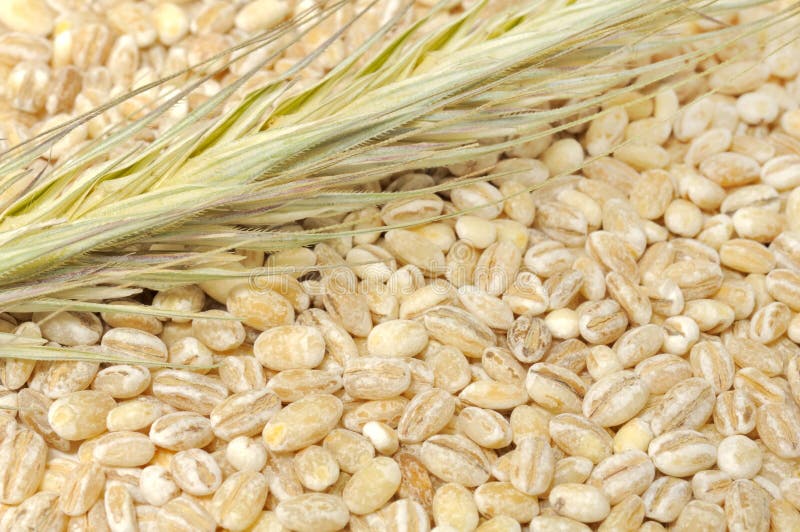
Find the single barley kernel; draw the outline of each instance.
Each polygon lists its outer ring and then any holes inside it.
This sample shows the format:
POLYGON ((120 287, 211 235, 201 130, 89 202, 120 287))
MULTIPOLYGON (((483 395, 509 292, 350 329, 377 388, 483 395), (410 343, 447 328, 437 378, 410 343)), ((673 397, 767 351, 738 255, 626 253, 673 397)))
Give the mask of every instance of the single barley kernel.
MULTIPOLYGON (((187 285, 158 292, 153 299, 152 306, 157 309, 168 311, 173 311, 183 313, 197 313, 201 311, 205 302, 206 297, 202 289, 196 285, 187 285)), ((190 321, 190 318, 180 317, 175 317, 171 319, 178 323, 185 323, 190 321)))
POLYGON ((621 146, 614 151, 614 158, 625 163, 637 170, 642 171, 664 168, 669 164, 669 153, 663 148, 655 144, 645 143, 637 144, 629 143, 621 146))
POLYGON ((281 524, 288 529, 300 532, 334 532, 343 528, 349 520, 349 511, 343 500, 339 496, 317 493, 309 493, 295 496, 282 501, 275 507, 275 512, 281 524))
POLYGON ((765 183, 774 187, 779 191, 790 190, 800 185, 800 179, 798 172, 800 169, 800 157, 796 155, 781 155, 767 161, 762 168, 761 173, 761 178, 765 183))
POLYGON ((698 432, 690 430, 674 430, 661 435, 652 440, 648 447, 648 452, 656 468, 665 474, 677 477, 684 477, 709 468, 715 463, 717 456, 717 449, 713 442, 698 432))
POLYGON ((556 486, 551 490, 548 499, 553 508, 561 515, 585 523, 601 521, 607 517, 610 511, 610 505, 607 496, 598 488, 589 485, 568 483, 556 486))
POLYGON ((188 366, 194 366, 186 369, 200 373, 207 374, 214 364, 213 355, 212 351, 196 338, 191 336, 180 339, 168 346, 169 356, 168 354, 170 364, 188 366))
MULTIPOLYGON (((683 142, 687 142, 698 136, 707 128, 711 121, 714 110, 714 104, 709 98, 701 98, 684 107, 679 112, 677 99, 673 100, 663 106, 670 111, 658 112, 658 96, 656 102, 656 117, 666 119, 674 119, 673 132, 676 138, 683 142)), ((669 93, 658 93, 663 100, 670 97, 660 95, 669 93)))
POLYGON ((779 403, 767 403, 758 408, 756 416, 756 429, 764 445, 771 451, 782 458, 796 458, 800 456, 800 416, 794 408, 785 407, 779 403))
POLYGON ((718 393, 732 388, 735 369, 733 358, 725 347, 720 343, 708 341, 700 341, 692 347, 689 358, 694 376, 703 378, 710 383, 714 393, 718 393))
POLYGON ((492 449, 497 449, 505 447, 511 443, 512 437, 512 431, 509 422, 501 415, 493 410, 470 407, 463 408, 457 417, 457 426, 463 434, 482 447, 492 449))
POLYGON ((709 383, 705 379, 693 377, 677 383, 667 391, 651 422, 654 434, 659 435, 665 432, 680 429, 698 429, 710 418, 714 405, 714 393, 709 383))
POLYGON ((397 463, 389 457, 377 457, 356 472, 346 484, 343 494, 343 499, 351 512, 361 515, 372 512, 380 508, 388 502, 397 490, 401 481, 401 472, 397 463))
MULTIPOLYGON (((434 379, 433 386, 451 393, 456 393, 465 387, 470 381, 472 377, 468 360, 459 349, 451 346, 441 346, 440 348, 427 350, 424 356, 424 365, 432 371, 434 379)), ((524 371, 509 352, 495 355, 489 347, 482 358, 482 367, 490 377, 494 376, 499 382, 518 382, 522 379, 517 379, 513 377, 519 375, 524 371), (484 359, 488 360, 487 353, 494 358, 483 364, 484 359)))
POLYGON ((377 451, 384 455, 392 455, 399 449, 399 439, 395 430, 384 423, 377 421, 372 421, 365 424, 362 430, 362 434, 370 441, 377 451))
POLYGON ((769 502, 769 507, 771 524, 771 528, 775 530, 792 530, 800 527, 800 512, 788 502, 782 499, 774 499, 769 502))
POLYGON ((343 409, 342 402, 337 397, 326 394, 314 394, 286 406, 278 412, 268 421, 263 430, 262 435, 267 448, 272 451, 278 452, 298 450, 323 439, 337 424, 342 415, 343 409))
POLYGON ((443 485, 436 490, 432 504, 432 512, 435 524, 439 527, 449 527, 460 532, 475 530, 479 522, 479 512, 472 493, 460 484, 450 483, 443 485))
POLYGON ((725 510, 729 530, 749 530, 766 532, 769 528, 769 501, 765 492, 753 482, 742 478, 732 483, 725 498, 725 510))
POLYGON ((664 221, 666 226, 671 232, 684 237, 693 237, 699 233, 703 226, 703 215, 699 208, 691 202, 680 199, 676 199, 668 206, 664 214, 664 221))
POLYGON ((522 405, 512 410, 509 420, 512 430, 514 443, 518 445, 526 437, 532 436, 545 437, 549 440, 549 422, 552 418, 552 414, 542 407, 535 405, 522 405))
POLYGON ((762 462, 762 451, 755 442, 743 435, 734 435, 726 438, 719 443, 717 454, 717 462, 720 470, 726 472, 734 479, 739 479, 744 478, 751 479, 758 473, 761 468, 762 462))
POLYGON ((663 322, 664 332, 664 340, 663 347, 666 352, 680 356, 690 351, 691 347, 696 343, 699 338, 700 332, 697 323, 691 318, 687 316, 674 316, 668 318, 663 322))
POLYGON ((684 309, 685 316, 694 320, 701 332, 712 334, 721 332, 728 328, 733 322, 735 318, 735 312, 731 307, 719 301, 712 299, 696 299, 691 301, 686 302, 684 309))
POLYGON ((580 305, 576 310, 579 315, 579 329, 581 337, 587 342, 595 344, 609 344, 618 339, 627 327, 628 323, 627 315, 617 302, 612 299, 605 299, 597 301, 588 301, 580 305))
POLYGON ((586 366, 589 373, 593 379, 598 380, 613 373, 623 370, 623 367, 616 353, 612 349, 604 345, 592 347, 586 358, 586 366))
POLYGON ((335 367, 329 370, 321 370, 298 369, 282 371, 271 377, 266 388, 274 393, 284 402, 294 402, 313 392, 328 393, 333 393, 341 389, 343 385, 340 368, 335 367))
POLYGON ((513 242, 501 240, 491 245, 482 252, 475 266, 473 276, 475 285, 491 295, 498 296, 502 295, 516 277, 519 271, 522 259, 522 251, 513 242))
POLYGON ((774 255, 770 250, 753 240, 739 238, 730 240, 722 245, 719 250, 720 260, 723 265, 740 272, 747 273, 756 273, 765 274, 770 272, 776 265, 776 260, 774 255))
POLYGON ((205 447, 213 440, 214 436, 210 422, 207 418, 192 412, 173 412, 161 416, 152 423, 149 432, 150 439, 159 447, 173 451, 181 451, 189 449, 205 447))
POLYGON ((489 327, 468 312, 453 306, 437 306, 425 312, 422 317, 425 327, 432 338, 446 345, 450 345, 459 349, 467 356, 478 358, 482 355, 484 349, 495 343, 495 335, 489 327))
POLYGON ((584 158, 583 149, 579 143, 575 140, 570 138, 564 138, 552 143, 542 154, 541 159, 548 168, 550 175, 553 176, 570 172, 580 168, 584 158))
POLYGON ((162 506, 180 494, 180 490, 173 480, 168 470, 159 465, 151 465, 144 468, 141 473, 139 480, 139 487, 146 501, 153 506, 162 506))
POLYGON ((387 399, 398 396, 407 390, 411 384, 411 371, 407 362, 402 359, 388 359, 377 357, 364 357, 348 361, 342 377, 345 391, 352 397, 359 399, 387 399))
POLYGON ((560 414, 553 417, 549 423, 549 431, 554 443, 568 455, 586 458, 597 464, 612 454, 612 439, 604 429, 583 417, 575 414, 560 414))
POLYGON ((583 400, 582 411, 584 416, 604 427, 608 427, 620 425, 632 418, 643 408, 650 394, 637 374, 630 371, 614 373, 600 379, 589 388, 583 400))
POLYGON ((770 296, 779 301, 787 305, 792 310, 796 312, 800 309, 800 304, 796 298, 800 296, 800 274, 792 270, 779 268, 769 272, 766 277, 766 288, 770 296))
POLYGON ((236 27, 248 33, 256 32, 274 27, 284 20, 290 13, 290 7, 284 3, 273 0, 254 0, 247 3, 241 8, 235 18, 235 23, 236 27))
POLYGON ((650 427, 649 423, 637 417, 632 419, 619 428, 613 438, 613 451, 618 454, 630 450, 634 450, 647 451, 648 447, 654 436, 650 427))
POLYGON ((536 497, 525 494, 517 490, 508 482, 488 482, 475 489, 474 496, 476 505, 481 515, 491 518, 502 515, 512 517, 516 523, 527 523, 539 513, 539 506, 536 497))
POLYGON ((568 246, 574 247, 583 245, 588 232, 588 221, 581 210, 568 204, 556 201, 549 201, 539 205, 535 220, 535 227, 551 238, 568 246))
POLYGON ((786 391, 761 371, 756 368, 748 367, 737 371, 734 378, 734 388, 747 394, 756 406, 760 406, 773 403, 782 403, 786 398, 786 391))
POLYGON ((14 505, 19 504, 35 493, 45 473, 47 446, 43 438, 33 431, 23 427, 19 427, 14 423, 10 423, 4 427, 4 437, 0 444, 0 468, 4 473, 0 477, 0 503, 14 505))
POLYGON ((782 302, 774 302, 758 309, 753 315, 750 321, 749 335, 751 339, 762 344, 768 344, 782 336, 787 330, 792 316, 790 308, 782 302))
POLYGON ((619 503, 612 507, 608 516, 598 527, 599 532, 608 532, 616 530, 638 530, 644 520, 645 508, 642 499, 636 495, 630 495, 619 503))
POLYGON ((490 295, 479 288, 472 286, 461 286, 457 292, 459 301, 467 310, 476 316, 479 316, 484 323, 491 328, 497 330, 506 330, 510 328, 514 321, 514 316, 509 304, 497 297, 490 295))
POLYGON ((279 398, 267 389, 262 389, 236 393, 225 399, 215 406, 209 415, 214 433, 217 437, 229 441, 238 436, 253 436, 262 431, 264 424, 268 421, 280 410, 281 406, 279 398))
POLYGON ((52 401, 41 393, 31 388, 23 388, 15 396, 10 394, 4 396, 7 401, 11 402, 11 398, 16 397, 16 404, 10 403, 4 406, 17 411, 22 424, 38 433, 49 445, 58 450, 68 452, 71 447, 71 443, 57 434, 50 425, 47 416, 52 401))
POLYGON ((555 338, 560 339, 570 339, 579 336, 578 315, 574 310, 566 308, 560 308, 549 313, 545 318, 545 324, 555 338))
POLYGON ((197 496, 202 496, 214 493, 222 481, 222 472, 213 457, 208 453, 200 449, 189 449, 175 454, 170 463, 170 472, 174 481, 184 492, 197 496))
POLYGON ((69 393, 86 389, 95 377, 99 364, 94 362, 74 361, 52 361, 39 363, 28 381, 28 386, 39 391, 51 399, 55 399, 63 397, 69 393))
POLYGON ((93 459, 102 465, 110 467, 137 467, 149 463, 155 452, 155 447, 151 440, 145 435, 137 432, 119 431, 100 436, 95 442, 92 453, 93 459))
POLYGON ((557 460, 552 483, 553 486, 565 483, 583 483, 588 479, 594 465, 592 461, 587 458, 576 456, 571 456, 557 460))
MULTIPOLYGON (((536 156, 517 154, 515 149, 511 148, 515 153, 512 157, 498 161, 489 173, 492 177, 491 181, 494 185, 499 187, 505 184, 514 182, 528 187, 532 187, 544 183, 549 175, 548 169, 542 162, 537 159, 531 158, 536 156)), ((519 146, 525 146, 524 143, 519 146)))
POLYGON ((588 480, 589 484, 601 489, 608 498, 612 505, 619 503, 631 495, 641 495, 649 486, 655 478, 655 468, 649 457, 645 453, 638 450, 631 450, 605 458, 595 467, 588 480))
POLYGON ((218 351, 224 351, 234 349, 243 343, 246 335, 245 330, 241 322, 233 319, 233 315, 221 310, 211 310, 203 312, 203 318, 195 318, 192 322, 192 329, 193 335, 204 344, 213 350, 218 351))
POLYGON ((138 529, 134 500, 125 482, 116 481, 109 481, 104 492, 104 505, 109 527, 112 531, 119 530, 134 530, 138 529))
POLYGON ((188 495, 181 495, 169 501, 160 508, 156 516, 156 524, 158 530, 181 532, 197 531, 212 532, 217 528, 214 519, 198 500, 188 495))
POLYGON ((673 522, 691 499, 691 490, 689 482, 669 476, 663 476, 654 481, 642 496, 645 507, 645 513, 646 517, 665 523, 673 522))
POLYGON ((10 423, 3 428, 4 436, 0 444, 0 470, 4 472, 0 477, 0 503, 14 505, 19 504, 35 493, 44 475, 47 452, 47 445, 43 439, 32 430, 10 423))
POLYGON ((617 273, 612 271, 606 275, 605 284, 610 296, 625 310, 630 322, 637 325, 643 325, 650 322, 652 315, 652 306, 650 301, 642 289, 624 277, 617 273))
MULTIPOLYGON (((572 268, 582 273, 583 277, 583 283, 581 286, 581 295, 588 300, 593 301, 602 300, 605 296, 606 289, 604 271, 598 262, 587 256, 581 256, 576 259, 572 266, 572 268)), ((549 305, 549 301, 545 300, 545 303, 549 305)))
MULTIPOLYGON (((163 329, 163 324, 156 317, 132 312, 103 312, 100 317, 112 327, 125 327, 139 329, 154 335, 160 334, 163 329)), ((138 308, 144 307, 139 303, 131 301, 118 301, 113 304, 117 305, 138 308)))
MULTIPOLYGON (((535 218, 536 212, 536 207, 532 196, 529 192, 529 185, 513 178, 499 183, 499 190, 506 199, 504 203, 504 213, 508 216, 509 220, 496 219, 492 221, 496 240, 502 240, 507 237, 502 230, 511 228, 522 229, 531 225, 535 218)), ((521 233, 518 242, 522 252, 526 249, 527 233, 521 233)), ((475 241, 474 227, 466 229, 466 235, 472 236, 466 240, 475 241), (474 234, 469 235, 470 231, 474 234)), ((490 238, 482 238, 483 243, 487 242, 490 238)), ((492 243, 490 241, 484 248, 492 243)), ((491 236, 492 230, 488 229, 491 236)), ((506 160, 501 162, 512 161, 506 160)))
POLYGON ((530 366, 525 382, 525 387, 531 399, 541 406, 555 412, 570 412, 575 413, 579 412, 586 392, 585 384, 578 375, 568 369, 553 364, 543 363, 538 363, 530 366))
POLYGON ((61 437, 68 440, 84 440, 100 434, 106 430, 106 418, 109 412, 116 404, 112 397, 105 392, 90 390, 84 390, 71 393, 53 402, 48 411, 48 421, 55 432, 61 437))
POLYGON ((193 411, 203 415, 207 415, 228 396, 228 391, 218 377, 203 375, 183 370, 159 370, 154 375, 152 385, 153 394, 165 403, 182 410, 193 411))
POLYGON ((555 471, 555 460, 553 451, 547 440, 534 436, 526 436, 517 442, 517 447, 511 460, 510 482, 519 490, 530 495, 539 495, 545 493, 549 487, 555 471))
POLYGON ((723 128, 712 128, 699 136, 692 140, 684 160, 689 165, 696 166, 703 160, 712 155, 727 151, 730 147, 734 136, 730 130, 723 128))
POLYGON ((446 482, 456 482, 468 487, 474 487, 488 481, 490 465, 486 456, 480 448, 464 436, 458 435, 436 435, 427 439, 421 449, 420 458, 427 469, 432 473, 446 482))
POLYGON ((221 527, 234 531, 245 530, 257 520, 266 500, 268 491, 267 481, 262 474, 252 471, 237 472, 226 478, 214 494, 210 506, 210 513, 221 527))
POLYGON ((261 333, 258 337, 253 347, 256 358, 267 368, 279 371, 290 369, 313 368, 320 364, 325 354, 325 340, 321 333, 313 327, 298 325, 286 325, 273 327, 261 333))
POLYGON ((93 313, 79 312, 61 312, 53 315, 49 313, 35 313, 32 319, 40 325, 42 337, 48 340, 53 341, 65 346, 94 345, 99 341, 103 330, 100 320, 93 313))
POLYGON ((719 505, 701 501, 693 500, 688 503, 683 509, 674 525, 675 531, 684 531, 703 530, 724 532, 726 529, 726 523, 725 512, 719 505))
POLYGON ((124 399, 136 397, 143 393, 147 389, 151 382, 151 374, 146 367, 121 364, 107 367, 99 371, 94 378, 91 385, 94 390, 106 392, 112 397, 116 399, 124 399))
POLYGON ((658 325, 650 324, 632 328, 627 331, 615 342, 613 350, 622 366, 626 368, 630 368, 652 356, 659 352, 664 342, 664 330, 658 325))
POLYGON ((148 428, 155 420, 169 411, 172 408, 152 396, 141 396, 134 399, 120 403, 107 413, 106 422, 109 431, 136 431, 148 428))
POLYGON ((332 453, 326 449, 315 444, 304 449, 296 454, 293 459, 294 470, 300 483, 306 488, 313 491, 324 491, 335 483, 339 477, 340 471, 339 467, 332 453))
POLYGON ((15 530, 63 530, 67 528, 68 517, 58 507, 58 494, 53 492, 43 491, 30 497, 14 509, 12 526, 6 529, 15 530))
POLYGON ((68 476, 61 490, 59 500, 59 509, 69 516, 79 516, 85 514, 100 497, 105 484, 106 477, 104 471, 99 465, 92 463, 85 463, 77 466, 68 476))
POLYGON ((167 360, 168 356, 168 351, 167 347, 162 340, 155 336, 141 330, 129 328, 114 328, 107 331, 103 336, 101 342, 101 346, 109 351, 113 354, 119 354, 127 358, 131 357, 145 361, 149 361, 162 362, 167 360))
POLYGON ((719 394, 716 401, 713 414, 714 424, 716 428, 722 435, 731 436, 738 434, 746 434, 750 432, 755 428, 756 420, 756 406, 750 397, 744 392, 740 390, 729 390, 719 394))
POLYGON ((555 345, 545 358, 545 362, 560 366, 575 372, 583 372, 586 368, 586 359, 590 351, 589 347, 579 339, 569 339, 555 345))
POLYGON ((530 247, 525 253, 523 260, 526 268, 537 275, 539 277, 548 278, 570 267, 575 258, 575 256, 572 251, 561 243, 554 240, 546 240, 530 247))
POLYGON ((389 399, 368 401, 360 403, 349 409, 343 417, 343 424, 345 428, 355 431, 360 432, 364 424, 370 421, 380 421, 385 423, 390 426, 394 427, 399 423, 404 411, 409 404, 409 400, 401 396, 389 399))

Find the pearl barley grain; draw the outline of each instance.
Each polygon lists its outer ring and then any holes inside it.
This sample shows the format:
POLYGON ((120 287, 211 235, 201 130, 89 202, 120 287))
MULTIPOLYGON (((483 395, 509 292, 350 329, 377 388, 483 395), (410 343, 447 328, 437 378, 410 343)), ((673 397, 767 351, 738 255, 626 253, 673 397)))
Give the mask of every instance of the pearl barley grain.
POLYGON ((719 444, 717 454, 717 463, 721 471, 728 473, 734 479, 751 479, 757 474, 761 468, 762 462, 762 452, 758 445, 752 440, 746 436, 742 435, 733 435, 722 440, 719 444))
POLYGON ((550 312, 545 318, 545 323, 554 338, 561 339, 566 339, 575 338, 579 335, 578 318, 578 314, 574 310, 567 308, 562 308, 550 312))
POLYGON ((259 471, 263 469, 267 460, 267 450, 261 442, 246 436, 238 436, 229 442, 226 448, 225 455, 228 462, 238 471, 259 471))
POLYGON ((699 233, 703 227, 703 214, 697 206, 687 200, 679 199, 671 201, 664 214, 664 225, 673 233, 683 237, 693 237, 699 233))
POLYGON ((575 139, 569 138, 565 138, 556 141, 547 148, 542 156, 542 160, 548 168, 550 175, 554 176, 577 170, 583 162, 584 158, 583 148, 575 139))

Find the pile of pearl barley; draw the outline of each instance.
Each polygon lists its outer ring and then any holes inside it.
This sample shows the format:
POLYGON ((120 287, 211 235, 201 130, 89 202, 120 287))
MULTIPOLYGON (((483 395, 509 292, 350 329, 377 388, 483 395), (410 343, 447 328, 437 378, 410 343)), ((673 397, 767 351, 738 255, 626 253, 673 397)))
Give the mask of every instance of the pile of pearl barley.
MULTIPOLYGON (((365 232, 306 248, 270 254, 243 252, 240 269, 253 269, 251 281, 216 281, 154 293, 122 304, 204 314, 204 318, 160 320, 143 314, 2 314, 0 330, 61 345, 176 366, 165 370, 144 365, 5 360, 0 368, 0 530, 141 531, 392 531, 682 531, 800 530, 800 46, 793 44, 777 50, 737 49, 738 59, 698 81, 615 102, 595 121, 559 136, 547 136, 469 165, 402 175, 381 183, 386 189, 410 191, 491 166, 487 182, 367 209, 336 219, 304 219, 300 228, 347 220, 365 232), (463 208, 470 214, 400 230, 383 227, 425 219, 463 208), (530 194, 524 189, 587 163, 581 171, 530 194)), ((186 4, 139 4, 143 10, 189 9, 186 4)), ((32 122, 51 110, 44 110, 14 112, 32 122)), ((70 2, 34 2, 48 9, 70 2)))

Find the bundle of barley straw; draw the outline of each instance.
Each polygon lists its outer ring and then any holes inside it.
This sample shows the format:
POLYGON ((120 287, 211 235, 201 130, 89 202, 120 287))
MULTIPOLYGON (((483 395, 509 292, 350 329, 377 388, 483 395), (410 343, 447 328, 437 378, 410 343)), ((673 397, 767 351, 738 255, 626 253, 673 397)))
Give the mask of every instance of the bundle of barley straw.
POLYGON ((0 219, 0 531, 363 531, 737 531, 800 530, 800 3, 782 0, 532 0, 528 1, 270 0, 136 1, 0 0, 0 219))

